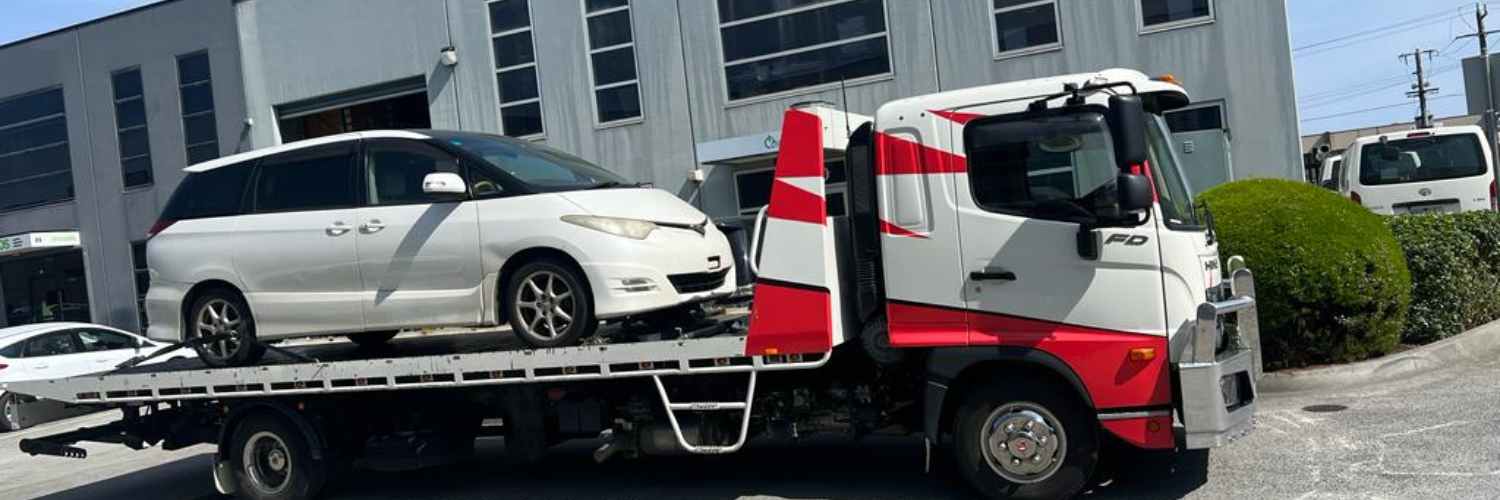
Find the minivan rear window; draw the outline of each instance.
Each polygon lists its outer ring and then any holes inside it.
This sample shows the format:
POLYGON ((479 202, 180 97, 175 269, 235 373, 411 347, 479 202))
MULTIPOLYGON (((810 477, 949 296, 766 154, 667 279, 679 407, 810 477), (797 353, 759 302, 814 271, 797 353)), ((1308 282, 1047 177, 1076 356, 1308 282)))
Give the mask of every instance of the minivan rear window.
POLYGON ((215 168, 204 172, 190 174, 181 182, 164 209, 161 218, 165 220, 178 220, 235 215, 242 213, 244 197, 247 180, 251 171, 249 162, 215 168))
POLYGON ((1400 139, 1364 145, 1361 149, 1359 169, 1359 180, 1361 185, 1383 185, 1440 180, 1481 175, 1487 172, 1487 165, 1477 136, 1473 134, 1453 134, 1400 139))

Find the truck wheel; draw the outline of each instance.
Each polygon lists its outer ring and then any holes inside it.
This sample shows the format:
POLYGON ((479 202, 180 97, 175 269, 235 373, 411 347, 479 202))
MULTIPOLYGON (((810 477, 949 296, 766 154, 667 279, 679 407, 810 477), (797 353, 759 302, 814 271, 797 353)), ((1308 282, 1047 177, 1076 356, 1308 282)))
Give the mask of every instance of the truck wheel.
POLYGON ((541 260, 523 265, 513 274, 506 287, 509 307, 508 319, 514 333, 524 342, 532 347, 545 348, 572 345, 595 329, 597 322, 593 314, 593 299, 586 286, 585 278, 572 267, 549 260, 541 260))
POLYGON ((0 431, 4 431, 8 432, 21 430, 23 426, 20 419, 21 405, 20 397, 12 393, 7 393, 0 396, 0 431))
POLYGON ((384 346, 399 333, 393 330, 389 331, 365 332, 347 335, 347 338, 362 348, 376 348, 384 346))
POLYGON ((207 344, 195 345, 195 350, 199 358, 206 364, 213 367, 254 365, 263 355, 266 349, 257 339, 254 320, 248 306, 239 294, 229 290, 220 288, 206 291, 195 300, 188 316, 188 338, 200 338, 228 333, 229 339, 207 344))
POLYGON ((1094 423, 1085 408, 1066 393, 1049 384, 1016 384, 1003 387, 983 387, 970 392, 962 402, 954 421, 956 464, 967 481, 986 497, 1030 499, 1071 498, 1085 487, 1098 459, 1098 447, 1094 423))
POLYGON ((324 485, 328 474, 327 465, 322 461, 312 459, 305 437, 282 418, 263 413, 248 416, 236 427, 229 452, 237 485, 236 494, 242 498, 257 500, 282 500, 315 498, 324 485))

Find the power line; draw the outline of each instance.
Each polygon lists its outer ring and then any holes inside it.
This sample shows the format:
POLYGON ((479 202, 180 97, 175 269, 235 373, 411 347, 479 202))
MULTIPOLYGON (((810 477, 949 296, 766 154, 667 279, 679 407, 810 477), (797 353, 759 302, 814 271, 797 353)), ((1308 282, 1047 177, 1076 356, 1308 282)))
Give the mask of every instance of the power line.
MULTIPOLYGON (((1409 84, 1408 75, 1376 81, 1382 85, 1373 88, 1368 85, 1356 86, 1349 89, 1331 92, 1321 96, 1308 97, 1299 101, 1299 106, 1303 108, 1312 108, 1330 105, 1339 103, 1346 99, 1364 96, 1392 88, 1409 84)), ((1455 63, 1435 68, 1429 72, 1429 77, 1445 74, 1459 68, 1461 64, 1455 63)))
MULTIPOLYGON (((1434 18, 1443 17, 1437 21, 1445 21, 1460 17, 1449 10, 1444 10, 1427 14, 1387 25, 1344 35, 1292 48, 1293 53, 1320 47, 1359 37, 1382 33, 1388 30, 1404 27, 1409 27, 1414 23, 1426 21, 1430 24, 1434 18)), ((1459 14, 1465 9, 1460 9, 1459 14)))
MULTIPOLYGON (((1411 102, 1400 103, 1363 109, 1309 118, 1305 118, 1300 121, 1304 122, 1316 121, 1358 114, 1411 105, 1411 102)), ((1446 95, 1429 99, 1429 101, 1434 101, 1459 97, 1458 95, 1446 95)))
POLYGON ((1459 18, 1461 15, 1449 15, 1449 16, 1409 25, 1389 27, 1382 31, 1368 30, 1357 35, 1349 35, 1342 38, 1343 42, 1332 45, 1325 45, 1340 40, 1331 40, 1312 45, 1304 46, 1304 49, 1313 49, 1299 54, 1294 50, 1294 57, 1306 57, 1324 53, 1367 42, 1382 39, 1373 35, 1390 35, 1405 32, 1459 18))

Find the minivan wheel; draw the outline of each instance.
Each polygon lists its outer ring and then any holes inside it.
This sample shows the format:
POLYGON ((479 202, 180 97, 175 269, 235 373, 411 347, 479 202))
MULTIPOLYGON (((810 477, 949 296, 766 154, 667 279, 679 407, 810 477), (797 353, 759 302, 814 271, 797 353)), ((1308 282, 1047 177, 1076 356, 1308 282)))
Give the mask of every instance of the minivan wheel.
POLYGON ((594 330, 598 323, 593 314, 592 296, 581 273, 572 267, 549 260, 541 260, 524 265, 513 274, 506 287, 509 310, 509 322, 515 334, 528 345, 541 348, 571 345, 594 330))
POLYGON ((390 340, 394 338, 399 332, 395 330, 385 331, 365 332, 346 335, 347 338, 362 348, 376 348, 386 346, 390 340))
POLYGON ((256 338, 254 319, 247 305, 240 295, 224 289, 214 289, 204 293, 195 300, 189 315, 189 338, 200 338, 228 334, 228 339, 193 346, 198 356, 207 365, 217 367, 249 365, 259 361, 266 349, 256 338))

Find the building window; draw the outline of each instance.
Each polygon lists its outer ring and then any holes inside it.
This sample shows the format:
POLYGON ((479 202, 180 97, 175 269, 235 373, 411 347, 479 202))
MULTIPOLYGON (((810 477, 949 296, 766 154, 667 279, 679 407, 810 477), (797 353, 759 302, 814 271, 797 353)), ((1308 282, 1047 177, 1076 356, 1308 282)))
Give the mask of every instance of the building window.
POLYGON ((149 268, 147 262, 145 241, 131 242, 131 247, 133 264, 139 322, 141 331, 145 331, 148 325, 145 307, 145 298, 150 286, 149 268))
MULTIPOLYGON (((744 169, 735 173, 734 178, 738 213, 743 216, 754 216, 764 206, 770 203, 771 190, 774 179, 774 167, 744 169)), ((828 216, 843 216, 847 214, 846 187, 847 177, 842 159, 832 159, 825 162, 825 198, 828 216)))
POLYGON ((69 200, 74 197, 63 90, 59 86, 0 99, 0 210, 8 210, 69 200))
POLYGON ((889 74, 891 70, 884 5, 882 0, 832 0, 822 1, 796 0, 769 2, 762 0, 717 0, 719 27, 725 77, 727 98, 732 101, 855 79, 889 74))
POLYGON ((148 185, 153 181, 148 129, 144 103, 142 79, 139 67, 116 71, 112 76, 112 82, 118 145, 123 178, 123 183, 125 188, 148 185))
POLYGON ((1225 130, 1225 121, 1222 106, 1218 104, 1211 104, 1170 111, 1164 117, 1169 129, 1175 133, 1209 130, 1225 130))
POLYGON ((178 56, 177 61, 184 138, 187 162, 190 165, 214 159, 219 157, 210 62, 207 51, 178 56))
POLYGON ((1213 0, 1139 0, 1141 28, 1147 32, 1164 30, 1209 22, 1213 20, 1213 0))
POLYGON ((1057 0, 993 0, 994 53, 996 57, 1016 56, 1044 51, 1061 47, 1061 35, 1057 0))
POLYGON ((491 52, 497 83, 502 129, 505 135, 516 137, 536 137, 544 134, 534 41, 528 4, 528 0, 491 0, 488 5, 491 40, 491 52))
POLYGON ((584 4, 584 16, 588 40, 588 54, 597 123, 602 125, 633 120, 642 117, 636 53, 633 38, 633 26, 629 0, 582 0, 584 4))

